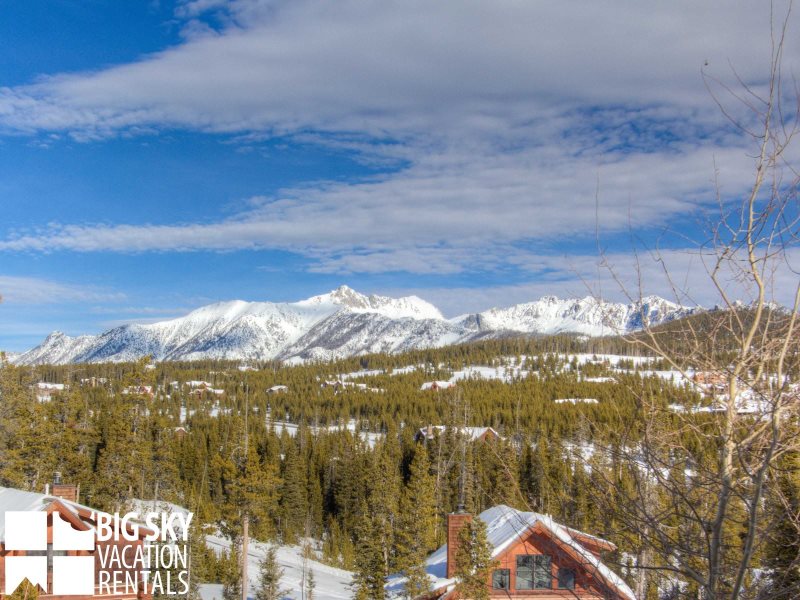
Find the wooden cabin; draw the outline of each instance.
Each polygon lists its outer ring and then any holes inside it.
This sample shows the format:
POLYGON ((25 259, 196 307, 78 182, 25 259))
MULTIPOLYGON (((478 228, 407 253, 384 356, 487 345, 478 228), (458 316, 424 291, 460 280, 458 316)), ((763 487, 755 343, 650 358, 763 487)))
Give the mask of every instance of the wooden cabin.
MULTIPOLYGON (((622 578, 602 562, 602 554, 616 550, 615 546, 610 542, 556 523, 551 517, 537 513, 519 511, 504 505, 499 505, 485 511, 477 516, 487 524, 487 537, 491 547, 495 566, 487 578, 486 585, 492 598, 526 598, 540 600, 580 599, 585 600, 636 600, 632 591, 622 578)), ((455 563, 460 530, 474 517, 467 513, 452 513, 447 518, 447 543, 427 558, 426 567, 431 591, 417 600, 458 599, 455 563)), ((390 579, 386 586, 389 597, 400 597, 404 595, 403 576, 399 575, 390 579)))
MULTIPOLYGON (((459 436, 473 442, 491 442, 499 439, 503 439, 498 432, 491 427, 458 427, 454 428, 459 436)), ((444 435, 447 430, 447 426, 441 425, 429 425, 419 429, 415 434, 415 441, 420 442, 434 439, 438 436, 444 435)))

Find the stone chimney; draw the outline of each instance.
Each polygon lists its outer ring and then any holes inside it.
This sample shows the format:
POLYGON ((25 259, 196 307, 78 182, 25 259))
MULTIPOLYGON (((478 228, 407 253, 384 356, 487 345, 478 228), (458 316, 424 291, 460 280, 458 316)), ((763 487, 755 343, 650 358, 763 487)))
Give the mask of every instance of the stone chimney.
POLYGON ((447 515, 447 564, 446 577, 451 578, 455 576, 456 566, 456 553, 458 549, 459 539, 459 534, 464 525, 472 521, 472 515, 461 510, 455 513, 451 513, 447 515))
POLYGON ((75 485, 65 484, 62 481, 60 472, 55 472, 51 493, 50 495, 72 502, 78 502, 79 496, 79 486, 75 485))

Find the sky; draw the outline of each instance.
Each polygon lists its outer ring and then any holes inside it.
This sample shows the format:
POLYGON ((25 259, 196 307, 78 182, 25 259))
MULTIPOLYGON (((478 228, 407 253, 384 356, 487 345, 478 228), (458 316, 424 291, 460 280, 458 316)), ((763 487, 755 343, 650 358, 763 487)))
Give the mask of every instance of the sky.
MULTIPOLYGON (((13 0, 0 5, 0 347, 22 352, 56 329, 70 334, 95 333, 124 323, 163 320, 220 300, 295 301, 346 284, 364 293, 421 296, 450 316, 537 299, 540 295, 583 296, 593 292, 617 301, 640 292, 707 307, 720 300, 707 276, 702 250, 720 210, 745 198, 754 179, 755 142, 730 121, 753 125, 754 94, 764 94, 770 78, 771 43, 784 22, 786 4, 699 2, 463 0, 337 0, 199 0, 120 2, 93 0, 13 0)), ((800 72, 800 44, 795 15, 790 15, 781 66, 787 81, 800 72)), ((776 278, 776 298, 786 299, 795 284, 799 254, 791 251, 776 278)), ((793 147, 784 157, 788 166, 797 165, 793 147)))

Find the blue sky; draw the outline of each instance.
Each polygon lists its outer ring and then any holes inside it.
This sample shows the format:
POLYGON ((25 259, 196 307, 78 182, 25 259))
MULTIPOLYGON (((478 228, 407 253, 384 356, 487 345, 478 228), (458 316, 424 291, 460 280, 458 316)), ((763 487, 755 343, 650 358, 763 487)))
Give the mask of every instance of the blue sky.
MULTIPOLYGON (((0 245, 0 348, 18 352, 34 345, 55 328, 71 334, 94 333, 119 323, 160 320, 221 299, 293 301, 346 284, 364 292, 421 295, 450 315, 531 300, 545 294, 584 295, 591 289, 618 300, 625 295, 597 264, 598 239, 627 284, 636 287, 634 251, 659 246, 688 294, 679 300, 707 304, 716 301, 693 248, 705 237, 703 222, 715 216, 715 169, 724 200, 739 198, 752 178, 752 146, 724 120, 705 86, 701 71, 733 86, 736 73, 757 92, 765 84, 769 66, 769 13, 763 6, 632 2, 557 3, 500 1, 386 2, 299 0, 200 0, 136 2, 25 0, 0 5, 0 245)), ((656 262, 641 267, 644 291, 675 299, 656 262)), ((794 74, 800 55, 795 35, 785 50, 784 69, 794 74)))

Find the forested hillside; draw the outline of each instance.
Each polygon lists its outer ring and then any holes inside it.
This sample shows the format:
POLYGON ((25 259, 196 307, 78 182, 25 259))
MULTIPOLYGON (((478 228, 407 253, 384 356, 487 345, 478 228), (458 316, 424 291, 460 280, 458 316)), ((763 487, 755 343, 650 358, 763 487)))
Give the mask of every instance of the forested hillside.
MULTIPOLYGON (((462 502, 473 514, 498 504, 550 514, 562 523, 612 540, 620 550, 608 560, 650 599, 692 584, 627 568, 653 559, 648 541, 615 510, 614 489, 631 490, 641 483, 643 464, 631 459, 647 432, 642 406, 660 407, 659 418, 678 427, 690 415, 696 428, 714 426, 714 397, 660 360, 640 355, 621 338, 582 339, 571 335, 529 340, 510 339, 395 355, 372 355, 341 361, 298 366, 204 362, 151 364, 148 358, 135 363, 21 367, 3 362, 0 372, 0 485, 41 492, 57 471, 64 481, 79 484, 82 503, 117 511, 133 498, 163 498, 196 512, 197 526, 239 539, 244 514, 254 539, 292 544, 304 539, 316 539, 316 554, 327 563, 357 572, 356 582, 366 597, 380 597, 385 575, 413 567, 444 541, 444 517, 462 502), (468 427, 493 427, 498 439, 476 440, 468 427), (422 390, 424 382, 455 383, 446 389, 422 390), (65 386, 42 395, 47 383, 65 386)), ((698 445, 693 430, 686 429, 672 465, 664 465, 670 484, 697 494, 692 475, 715 457, 715 449, 698 445)), ((194 574, 201 581, 235 580, 236 557, 216 558, 198 546, 194 574)), ((798 549, 797 540, 776 538, 759 549, 756 565, 780 567, 798 549)), ((783 472, 782 486, 797 486, 797 457, 785 456, 794 465, 783 472)), ((736 526, 726 532, 726 552, 738 552, 736 526)), ((700 493, 696 496, 696 511, 712 510, 700 493)), ((651 502, 669 502, 655 487, 651 502)), ((787 509, 777 503, 771 508, 778 514, 787 509)))

